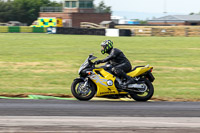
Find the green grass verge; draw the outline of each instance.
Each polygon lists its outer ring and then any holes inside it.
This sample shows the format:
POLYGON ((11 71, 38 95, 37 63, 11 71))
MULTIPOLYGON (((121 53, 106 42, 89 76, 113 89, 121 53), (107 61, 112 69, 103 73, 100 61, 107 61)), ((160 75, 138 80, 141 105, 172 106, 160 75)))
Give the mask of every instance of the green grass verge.
POLYGON ((99 36, 60 35, 23 33, 0 33, 0 93, 46 93, 67 94, 71 94, 70 89, 71 84, 74 78, 78 77, 77 71, 83 62, 90 53, 94 53, 100 59, 107 57, 100 54, 100 43, 106 39, 112 39, 114 42, 114 46, 122 50, 130 60, 133 66, 149 64, 154 67, 153 73, 156 79, 154 83, 155 89, 155 93, 154 97, 168 99, 188 99, 195 100, 200 99, 200 60, 199 62, 200 54, 200 37, 119 37, 119 38, 99 36))

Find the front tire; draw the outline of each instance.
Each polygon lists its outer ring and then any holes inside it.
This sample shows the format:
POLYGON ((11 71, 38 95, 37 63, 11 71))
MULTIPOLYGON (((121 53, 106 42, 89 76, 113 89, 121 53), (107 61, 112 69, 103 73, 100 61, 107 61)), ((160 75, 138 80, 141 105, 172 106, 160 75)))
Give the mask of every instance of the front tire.
POLYGON ((147 85, 147 89, 145 93, 133 93, 129 95, 135 100, 138 101, 149 101, 147 100, 151 99, 152 95, 153 97, 154 92, 154 88, 152 84, 149 80, 146 80, 145 83, 147 85))
POLYGON ((89 87, 87 87, 83 88, 83 86, 85 82, 83 80, 79 79, 80 80, 74 80, 74 81, 71 86, 71 91, 74 97, 81 101, 87 101, 93 98, 96 93, 95 85, 92 83, 90 82, 92 81, 88 81, 89 87))

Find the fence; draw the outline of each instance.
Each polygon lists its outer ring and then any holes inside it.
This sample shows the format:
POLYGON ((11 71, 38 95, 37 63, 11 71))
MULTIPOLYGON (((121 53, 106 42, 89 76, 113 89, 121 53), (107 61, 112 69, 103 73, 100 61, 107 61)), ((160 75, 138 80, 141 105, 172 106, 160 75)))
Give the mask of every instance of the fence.
MULTIPOLYGON (((182 27, 176 26, 178 27, 168 26, 156 26, 152 27, 146 26, 138 27, 140 26, 135 26, 129 27, 131 26, 127 27, 116 27, 120 29, 119 37, 120 36, 130 36, 132 33, 132 36, 161 36, 165 37, 170 36, 177 36, 196 37, 200 37, 200 27, 196 26, 196 27, 191 26, 185 27, 184 26, 182 27)), ((45 33, 47 32, 47 28, 41 27, 37 27, 19 26, 0 26, 0 33, 45 33)), ((67 34, 94 35, 105 35, 105 29, 93 29, 75 28, 64 28, 62 27, 57 29, 57 33, 60 34, 67 34)))
POLYGON ((56 30, 56 34, 67 34, 82 35, 105 35, 105 30, 103 29, 90 29, 76 28, 71 28, 57 27, 56 30))
POLYGON ((21 26, 0 26, 0 33, 46 33, 47 32, 46 28, 42 27, 35 27, 21 26))
POLYGON ((131 31, 126 29, 93 29, 77 28, 72 28, 56 27, 58 28, 52 27, 54 28, 47 28, 47 32, 51 34, 64 34, 79 35, 94 35, 109 36, 131 36, 131 31))
POLYGON ((131 28, 132 34, 132 36, 151 36, 152 30, 151 32, 151 28, 133 28, 132 30, 131 28))
POLYGON ((194 37, 200 37, 200 26, 169 26, 116 26, 116 28, 123 29, 130 29, 132 32, 132 36, 161 36, 165 37, 170 36, 177 36, 194 37))
MULTIPOLYGON (((48 33, 59 34, 65 34, 82 35, 98 35, 105 36, 106 34, 106 29, 95 29, 79 28, 72 28, 58 27, 50 28, 49 26, 48 31, 48 33)), ((0 33, 45 33, 47 32, 47 28, 41 27, 36 27, 20 26, 0 26, 0 33)), ((131 31, 126 29, 120 29, 118 34, 120 34, 117 36, 131 36, 131 31)))

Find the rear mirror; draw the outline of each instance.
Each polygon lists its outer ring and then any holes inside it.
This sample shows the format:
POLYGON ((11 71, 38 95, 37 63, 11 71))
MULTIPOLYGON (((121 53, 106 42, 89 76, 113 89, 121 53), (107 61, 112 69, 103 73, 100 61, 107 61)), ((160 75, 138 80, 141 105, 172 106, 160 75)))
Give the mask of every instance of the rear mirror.
POLYGON ((89 56, 89 58, 93 57, 94 54, 92 52, 89 56))

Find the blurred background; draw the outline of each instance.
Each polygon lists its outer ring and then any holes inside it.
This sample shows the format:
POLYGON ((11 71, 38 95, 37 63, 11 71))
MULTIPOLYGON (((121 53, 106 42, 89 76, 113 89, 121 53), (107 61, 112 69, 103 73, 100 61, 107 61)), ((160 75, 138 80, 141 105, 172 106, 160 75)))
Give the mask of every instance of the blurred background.
POLYGON ((74 78, 78 77, 77 71, 88 55, 93 53, 101 59, 106 57, 100 54, 100 44, 103 40, 110 39, 114 42, 114 47, 120 48, 126 55, 134 67, 149 64, 154 67, 153 73, 156 79, 154 83, 155 89, 154 99, 163 100, 200 101, 200 65, 199 61, 200 53, 200 7, 199 9, 200 1, 196 0, 185 1, 181 0, 103 0, 29 0, 0 0, 0 95, 38 94, 49 94, 54 95, 58 94, 71 95, 70 88, 72 82, 74 78))

